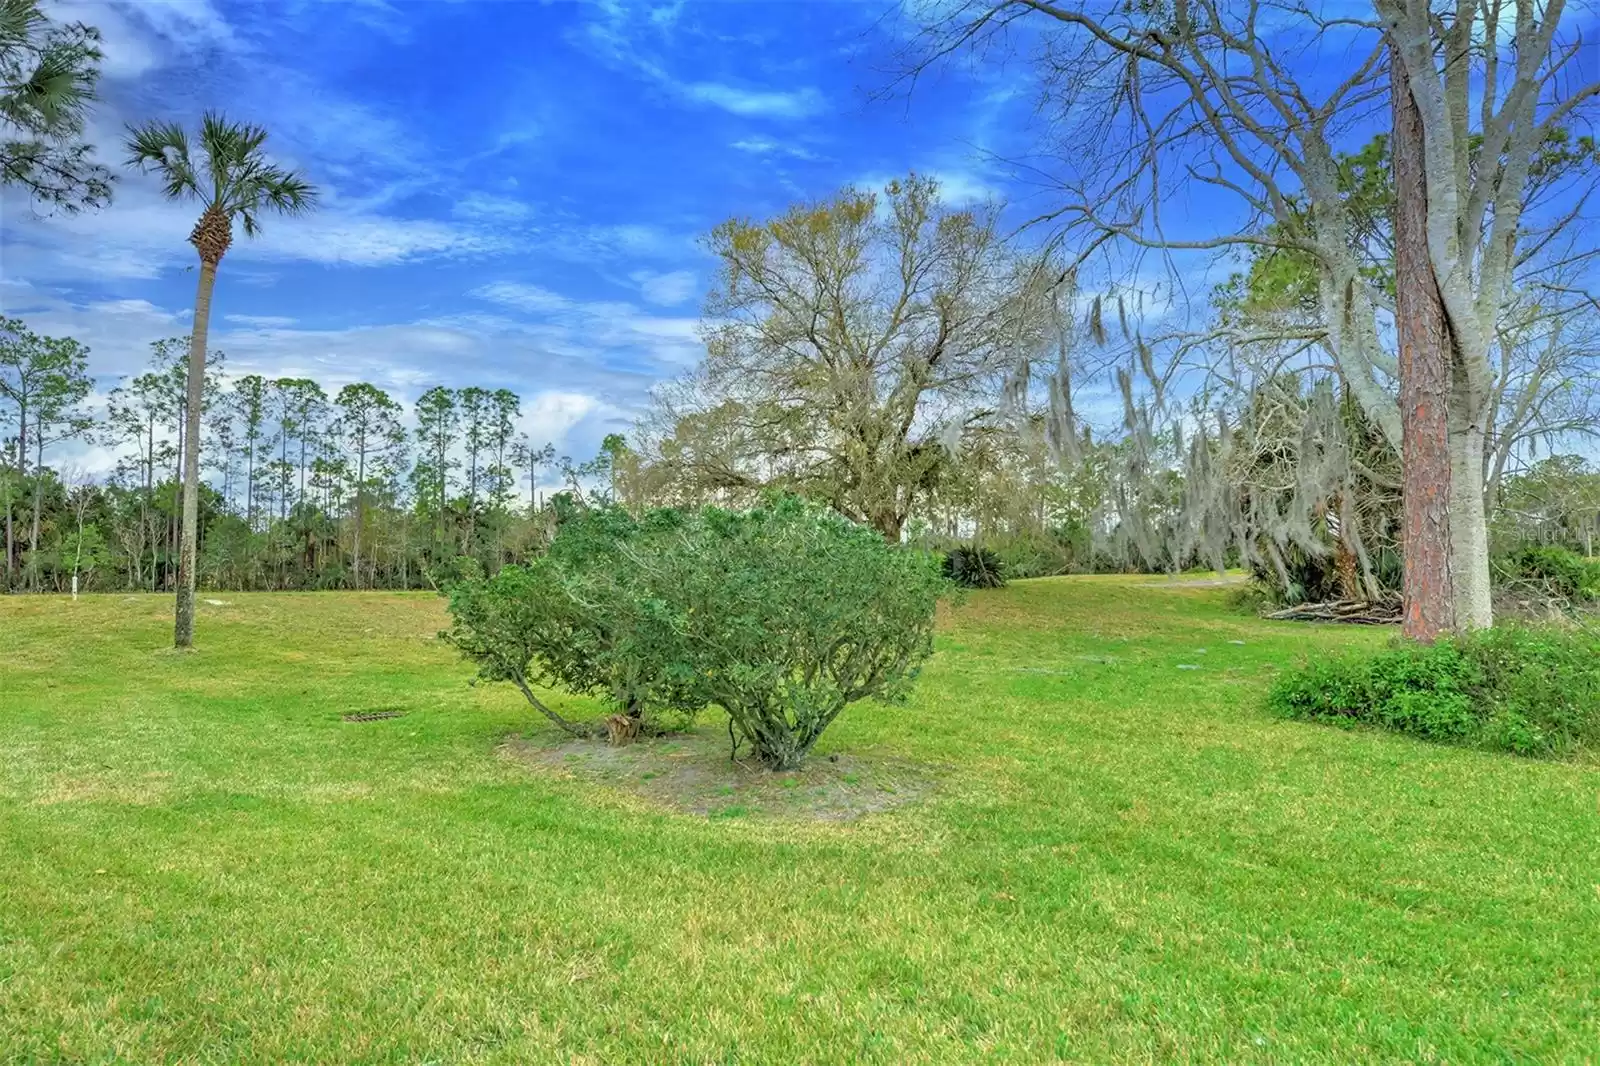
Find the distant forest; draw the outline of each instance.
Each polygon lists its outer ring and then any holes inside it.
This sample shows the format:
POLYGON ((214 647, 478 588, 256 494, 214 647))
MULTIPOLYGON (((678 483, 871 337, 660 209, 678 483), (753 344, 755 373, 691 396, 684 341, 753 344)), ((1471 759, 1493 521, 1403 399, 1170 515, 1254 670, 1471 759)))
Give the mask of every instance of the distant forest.
MULTIPOLYGON (((207 589, 432 588, 470 558, 489 571, 543 550, 563 509, 616 503, 631 507, 749 504, 765 486, 685 460, 727 444, 725 428, 698 418, 677 419, 657 438, 607 437, 597 455, 578 462, 519 434, 520 397, 505 389, 435 387, 421 394, 408 413, 398 399, 369 382, 329 389, 310 379, 227 375, 224 353, 210 355, 204 420, 199 583, 207 589)), ((5 590, 28 591, 82 591, 169 591, 176 580, 186 337, 156 341, 146 370, 125 380, 92 409, 87 349, 74 340, 38 336, 18 320, 0 320, 0 508, 4 508, 5 590), (88 443, 112 450, 114 468, 94 477, 65 458, 88 443)), ((1108 476, 1124 443, 1087 444, 1083 460, 1066 470, 1025 432, 994 423, 925 479, 902 531, 903 539, 935 548, 976 540, 998 550, 1013 576, 1108 570, 1182 568, 1206 563, 1198 555, 1142 557, 1109 551, 1108 476)), ((1594 552, 1600 473, 1582 458, 1557 455, 1503 479, 1494 523, 1501 543, 1559 543, 1594 552)), ((766 479, 828 501, 840 490, 815 476, 766 479)), ((1175 474, 1164 501, 1144 501, 1144 521, 1182 510, 1182 485, 1175 474)))
MULTIPOLYGON (((244 375, 224 382, 225 355, 210 356, 204 419, 200 584, 217 589, 426 588, 431 569, 469 555, 490 566, 524 555, 543 536, 544 510, 537 486, 542 476, 604 482, 610 456, 576 466, 515 433, 521 400, 508 390, 433 388, 419 397, 409 429, 401 402, 371 383, 350 384, 332 392, 313 380, 244 375)), ((65 590, 76 572, 83 590, 171 589, 176 573, 187 337, 154 342, 149 368, 114 389, 102 408, 89 410, 88 350, 73 340, 35 336, 20 321, 4 320, 0 364, 0 424, 6 431, 0 498, 5 524, 5 587, 14 590, 65 590), (108 477, 92 478, 68 461, 49 462, 68 442, 92 443, 115 451, 115 467, 108 477)))

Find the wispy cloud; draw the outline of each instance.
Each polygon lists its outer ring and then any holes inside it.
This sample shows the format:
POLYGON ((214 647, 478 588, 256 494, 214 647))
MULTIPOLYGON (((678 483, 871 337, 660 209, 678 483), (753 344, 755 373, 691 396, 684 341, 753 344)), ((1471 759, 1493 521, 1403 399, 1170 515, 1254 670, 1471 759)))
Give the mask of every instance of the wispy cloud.
MULTIPOLYGON (((822 196, 862 171, 879 184, 915 160, 941 179, 952 204, 978 202, 1006 185, 951 143, 976 144, 965 103, 928 112, 913 125, 839 106, 853 93, 836 45, 873 17, 844 4, 820 20, 800 5, 685 4, 672 0, 590 0, 585 4, 418 4, 395 0, 283 0, 268 9, 224 0, 50 0, 53 13, 98 25, 105 34, 105 76, 89 134, 107 162, 118 162, 124 121, 154 117, 193 122, 206 106, 269 125, 272 157, 304 171, 323 191, 321 208, 308 218, 268 218, 260 239, 238 237, 226 260, 211 336, 234 372, 314 376, 329 386, 367 379, 409 400, 432 384, 505 386, 537 400, 540 422, 581 435, 615 427, 643 405, 651 386, 702 357, 696 304, 713 267, 696 238, 728 214, 771 214, 788 201, 822 196), (518 40, 543 32, 541 63, 529 64, 518 40)), ((44 332, 83 339, 102 382, 143 368, 149 341, 188 330, 196 277, 189 236, 197 205, 167 203, 147 178, 128 175, 113 207, 96 215, 31 219, 6 200, 0 306, 44 332)))
POLYGON ((800 145, 780 141, 764 136, 751 136, 732 142, 730 146, 738 151, 761 156, 785 156, 808 161, 816 160, 820 158, 816 153, 800 145))
POLYGON ((557 258, 581 264, 634 264, 642 260, 679 260, 696 252, 695 236, 687 232, 675 232, 658 226, 631 223, 594 225, 570 224, 524 236, 524 247, 557 258))
POLYGON ((636 271, 629 277, 638 284, 642 298, 648 303, 660 306, 675 306, 685 302, 695 295, 698 289, 697 277, 689 270, 679 270, 663 273, 656 273, 648 271, 636 271))
POLYGON ((724 80, 680 77, 672 72, 662 57, 661 44, 677 23, 682 4, 641 6, 621 0, 600 0, 592 7, 593 15, 577 39, 610 64, 632 70, 692 104, 713 107, 737 116, 789 120, 804 119, 820 113, 828 106, 825 95, 815 87, 777 88, 730 83, 724 80))
POLYGON ((181 61, 191 61, 207 53, 236 50, 242 45, 229 23, 210 0, 62 0, 51 6, 51 17, 66 21, 81 21, 99 28, 104 40, 102 74, 110 80, 132 80, 181 61))
POLYGON ((297 319, 286 316, 235 314, 228 314, 223 316, 224 321, 230 324, 248 327, 263 328, 286 328, 295 326, 297 319))
POLYGON ((574 301, 537 285, 515 282, 501 281, 482 286, 472 291, 471 295, 479 299, 524 311, 539 313, 564 311, 574 307, 574 301))
POLYGON ((469 257, 502 252, 511 247, 508 241, 491 232, 459 227, 427 219, 403 219, 355 215, 343 216, 325 214, 304 220, 292 220, 265 232, 250 248, 247 257, 265 260, 284 259, 353 266, 382 266, 428 259, 469 257))
MULTIPOLYGON (((930 168, 917 168, 916 173, 937 181, 940 200, 948 207, 963 208, 990 201, 999 202, 1003 200, 1004 190, 999 184, 978 171, 956 167, 934 167, 930 168)), ((892 180, 904 179, 905 175, 876 172, 854 180, 851 184, 861 189, 879 192, 892 180)))
MULTIPOLYGON (((194 204, 166 201, 157 191, 133 180, 124 183, 116 208, 94 215, 21 219, 5 233, 7 265, 40 280, 158 278, 167 270, 192 266, 195 254, 186 239, 198 212, 194 204)), ((266 218, 260 238, 246 239, 238 232, 227 262, 297 261, 329 265, 386 266, 429 259, 472 257, 506 250, 507 239, 493 230, 428 219, 398 218, 332 206, 304 218, 266 218)))
POLYGON ((526 336, 538 339, 550 352, 579 358, 584 353, 607 353, 621 365, 630 365, 655 376, 678 372, 695 362, 703 354, 697 317, 652 315, 625 301, 571 299, 534 283, 500 281, 474 289, 471 296, 523 314, 514 328, 526 336))
POLYGON ((533 214, 534 209, 531 204, 514 198, 475 191, 463 195, 452 207, 452 213, 455 217, 468 220, 500 223, 525 221, 533 214))
POLYGON ((688 100, 719 108, 732 114, 791 120, 808 118, 825 110, 826 100, 820 92, 811 87, 786 91, 743 88, 716 82, 694 82, 677 86, 688 100))

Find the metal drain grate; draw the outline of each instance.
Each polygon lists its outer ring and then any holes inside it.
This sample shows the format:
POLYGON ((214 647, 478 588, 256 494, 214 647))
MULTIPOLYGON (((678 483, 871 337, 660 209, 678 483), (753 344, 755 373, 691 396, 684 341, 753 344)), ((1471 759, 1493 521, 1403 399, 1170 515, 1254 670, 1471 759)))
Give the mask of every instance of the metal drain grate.
POLYGON ((406 711, 390 709, 348 713, 341 716, 344 722, 367 722, 399 718, 405 715, 406 711))

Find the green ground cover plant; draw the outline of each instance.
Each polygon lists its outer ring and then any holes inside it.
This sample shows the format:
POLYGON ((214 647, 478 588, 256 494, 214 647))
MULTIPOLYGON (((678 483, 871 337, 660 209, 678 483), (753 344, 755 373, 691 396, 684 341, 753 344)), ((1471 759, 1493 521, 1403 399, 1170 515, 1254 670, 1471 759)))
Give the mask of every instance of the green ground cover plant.
POLYGON ((1581 748, 1600 746, 1600 632, 1584 626, 1552 625, 1533 627, 1505 625, 1429 645, 1400 641, 1376 653, 1308 660, 1302 667, 1279 678, 1269 694, 1269 706, 1287 717, 1366 724, 1436 740, 1531 756, 1565 755, 1581 748))

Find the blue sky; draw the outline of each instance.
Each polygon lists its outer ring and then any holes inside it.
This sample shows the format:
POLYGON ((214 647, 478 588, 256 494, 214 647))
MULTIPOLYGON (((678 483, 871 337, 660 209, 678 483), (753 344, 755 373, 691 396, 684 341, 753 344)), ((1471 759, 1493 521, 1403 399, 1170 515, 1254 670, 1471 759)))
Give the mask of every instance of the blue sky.
MULTIPOLYGON (((912 101, 879 99, 897 41, 886 3, 443 2, 439 0, 255 3, 90 0, 56 4, 53 14, 98 25, 106 41, 102 98, 90 135, 111 156, 125 122, 157 117, 193 123, 208 106, 269 127, 269 149, 322 187, 323 208, 309 219, 270 219, 261 239, 239 239, 223 264, 213 312, 213 345, 227 353, 230 372, 312 376, 330 387, 368 379, 409 400, 433 384, 507 386, 523 396, 527 432, 581 458, 609 431, 626 428, 653 384, 694 364, 698 308, 713 267, 698 238, 730 214, 760 216, 851 183, 878 182, 913 169, 938 176, 956 203, 1007 194, 1005 171, 987 160, 1022 143, 1030 102, 1001 75, 982 82, 955 71, 922 84, 912 101)), ((187 332, 195 278, 187 237, 196 209, 164 203, 148 180, 126 174, 111 209, 72 218, 36 218, 12 198, 4 211, 3 307, 41 331, 85 340, 103 390, 143 364, 150 339, 187 332)))
MULTIPOLYGON (((55 0, 53 15, 99 26, 106 51, 102 96, 89 136, 115 162, 125 123, 159 117, 193 124, 207 107, 269 127, 271 152, 321 186, 323 207, 309 219, 267 219, 263 237, 238 240, 223 265, 213 309, 212 340, 233 373, 313 377, 331 390, 354 380, 370 380, 409 402, 431 385, 509 387, 523 397, 525 433, 579 459, 591 455, 606 432, 627 431, 655 383, 689 369, 698 359, 697 314, 714 265, 697 242, 729 215, 763 216, 851 184, 875 185, 913 169, 941 179, 948 202, 1009 199, 1017 222, 1060 200, 998 159, 1021 159, 1046 142, 1035 117, 1037 82, 1025 59, 939 69, 907 96, 884 97, 905 31, 895 0, 279 0, 55 0)), ((9 191, 0 218, 0 309, 51 335, 72 335, 89 344, 101 394, 144 365, 151 339, 187 333, 194 294, 193 205, 164 203, 150 180, 125 173, 112 208, 83 216, 38 218, 9 191)), ((1170 203, 1168 236, 1208 236, 1238 224, 1239 203, 1191 182, 1170 203)), ((1349 42, 1287 30, 1310 83, 1345 72, 1356 59, 1349 42)), ((1231 267, 1209 256, 1189 255, 1180 267, 1193 296, 1231 267)), ((1351 118, 1350 148, 1384 123, 1377 105, 1351 118)), ((1063 165, 1093 165, 1098 156, 1067 143, 1063 165)), ((1161 262, 1138 268, 1140 286, 1166 277, 1161 262)), ((110 456, 96 448, 80 459, 92 470, 110 467, 110 456)))

